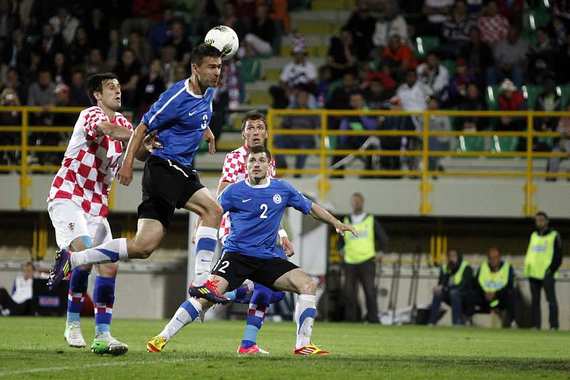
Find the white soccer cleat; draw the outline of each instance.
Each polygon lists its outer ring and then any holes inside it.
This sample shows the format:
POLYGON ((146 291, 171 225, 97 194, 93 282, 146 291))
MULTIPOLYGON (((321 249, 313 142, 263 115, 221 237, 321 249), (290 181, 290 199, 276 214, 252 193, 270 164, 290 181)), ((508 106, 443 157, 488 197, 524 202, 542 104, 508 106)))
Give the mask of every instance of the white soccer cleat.
POLYGON ((64 333, 64 337, 70 347, 78 348, 82 348, 86 346, 86 343, 82 335, 80 324, 79 322, 72 322, 67 325, 64 333))
POLYGON ((125 354, 128 350, 128 345, 119 341, 112 336, 108 333, 104 333, 96 336, 93 341, 91 348, 92 352, 102 355, 103 354, 108 354, 116 356, 125 354))

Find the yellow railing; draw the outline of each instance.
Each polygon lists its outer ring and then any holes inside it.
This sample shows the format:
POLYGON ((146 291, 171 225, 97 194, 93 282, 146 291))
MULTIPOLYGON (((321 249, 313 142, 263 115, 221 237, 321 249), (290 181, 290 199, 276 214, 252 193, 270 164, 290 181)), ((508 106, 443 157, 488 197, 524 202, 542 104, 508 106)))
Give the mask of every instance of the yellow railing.
POLYGON ((420 213, 425 216, 431 212, 430 196, 431 188, 431 177, 436 176, 505 177, 525 178, 525 202, 523 209, 524 215, 532 215, 536 210, 534 205, 535 177, 570 178, 570 173, 553 173, 534 170, 533 163, 534 158, 568 157, 567 153, 533 152, 533 138, 552 138, 561 137, 557 132, 535 132, 533 126, 535 119, 549 117, 570 117, 570 112, 498 111, 428 111, 421 112, 389 111, 322 110, 270 109, 267 116, 270 136, 268 146, 274 155, 319 155, 319 167, 304 169, 279 169, 279 175, 306 174, 318 175, 319 198, 326 199, 330 186, 329 177, 337 175, 398 176, 410 176, 420 178, 420 213), (507 132, 485 131, 480 132, 462 131, 430 131, 430 120, 432 116, 497 118, 501 117, 522 118, 526 119, 526 131, 516 132, 507 132), (517 137, 526 138, 526 152, 510 151, 504 152, 494 151, 435 151, 430 149, 429 137, 496 137, 517 137), (428 165, 430 157, 518 157, 526 159, 526 167, 525 171, 507 170, 491 170, 487 171, 475 170, 429 170, 428 165), (370 130, 357 131, 351 130, 330 130, 328 123, 330 117, 342 118, 351 116, 385 117, 396 116, 412 116, 421 121, 422 127, 420 131, 370 130), (349 154, 356 156, 373 156, 418 157, 421 164, 419 170, 345 170, 331 169, 328 161, 331 156, 345 156, 349 154), (337 136, 414 136, 422 141, 421 148, 414 150, 361 150, 331 149, 330 138, 337 136), (277 135, 308 135, 318 137, 319 144, 317 149, 275 149, 274 140, 277 135), (311 116, 320 118, 320 128, 315 130, 280 129, 281 117, 311 116))

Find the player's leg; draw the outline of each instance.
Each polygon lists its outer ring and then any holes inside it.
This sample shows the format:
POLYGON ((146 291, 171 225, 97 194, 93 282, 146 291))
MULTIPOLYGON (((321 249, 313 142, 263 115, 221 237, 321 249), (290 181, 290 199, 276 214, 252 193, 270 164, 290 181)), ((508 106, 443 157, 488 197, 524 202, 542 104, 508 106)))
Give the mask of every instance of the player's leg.
MULTIPOLYGON (((107 263, 97 265, 97 275, 95 280, 93 296, 95 315, 95 336, 90 349, 95 353, 100 354, 122 355, 128 351, 128 345, 117 340, 111 334, 111 329, 112 313, 115 300, 115 286, 118 267, 118 263, 107 263)), ((111 229, 107 220, 98 216, 90 226, 93 230, 94 242, 96 244, 109 241, 112 239, 111 229)))
POLYGON ((200 285, 204 283, 209 276, 216 247, 218 230, 222 214, 221 208, 208 189, 202 187, 194 192, 183 207, 194 212, 200 216, 202 223, 198 228, 196 234, 195 272, 194 285, 200 285))
MULTIPOLYGON (((173 316, 158 335, 150 339, 147 343, 147 352, 161 352, 169 341, 185 326, 193 322, 200 317, 200 314, 206 311, 214 304, 203 298, 190 297, 181 304, 173 316)), ((228 286, 228 281, 222 277, 211 275, 209 280, 215 287, 216 291, 222 294, 228 286)))
POLYGON ((262 275, 262 280, 267 281, 272 276, 280 275, 274 281, 272 287, 279 290, 294 292, 299 295, 295 310, 295 319, 297 326, 296 342, 294 354, 301 355, 326 355, 328 352, 311 343, 312 330, 316 314, 316 294, 317 286, 313 279, 302 270, 286 260, 275 259, 263 269, 265 273, 270 273, 268 276, 262 275))

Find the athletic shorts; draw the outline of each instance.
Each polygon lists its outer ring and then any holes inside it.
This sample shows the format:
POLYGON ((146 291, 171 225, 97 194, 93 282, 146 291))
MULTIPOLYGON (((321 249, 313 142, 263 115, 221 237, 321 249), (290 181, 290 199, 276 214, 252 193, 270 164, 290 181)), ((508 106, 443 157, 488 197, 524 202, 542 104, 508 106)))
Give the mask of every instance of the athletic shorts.
POLYGON ((111 240, 112 236, 110 227, 106 218, 101 216, 94 216, 87 213, 78 205, 71 200, 67 199, 56 199, 48 201, 48 212, 55 231, 57 245, 61 249, 66 249, 70 247, 71 242, 80 237, 89 237, 92 241, 94 247, 111 240))
POLYGON ((246 279, 247 279, 273 289, 274 282, 283 275, 297 268, 297 266, 289 261, 281 258, 262 259, 233 252, 226 252, 218 261, 214 267, 212 274, 222 277, 229 283, 227 291, 230 291, 242 285, 246 279))
POLYGON ((167 160, 154 156, 150 156, 146 162, 142 182, 142 191, 143 195, 142 202, 138 208, 138 218, 154 219, 160 221, 165 228, 168 228, 176 208, 183 208, 184 206, 194 193, 204 187, 200 182, 197 172, 191 168, 186 167, 172 160, 167 160))

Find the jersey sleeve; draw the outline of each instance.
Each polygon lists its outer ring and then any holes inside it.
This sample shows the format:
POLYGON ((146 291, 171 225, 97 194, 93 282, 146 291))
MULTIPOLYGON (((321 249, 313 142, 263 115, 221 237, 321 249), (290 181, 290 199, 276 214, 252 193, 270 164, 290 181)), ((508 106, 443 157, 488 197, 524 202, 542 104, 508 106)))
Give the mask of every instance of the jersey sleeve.
POLYGON ((229 152, 225 157, 221 175, 220 182, 224 182, 235 183, 238 178, 238 174, 240 169, 239 154, 233 152, 229 152))
POLYGON ((223 210, 223 213, 229 212, 232 207, 232 187, 231 185, 227 187, 226 187, 218 197, 218 201, 223 210))
POLYGON ((312 202, 308 199, 300 192, 291 185, 291 184, 284 182, 285 185, 289 194, 287 206, 292 207, 304 214, 309 214, 312 207, 312 202))
POLYGON ((95 139, 100 135, 99 130, 97 126, 102 122, 108 121, 108 119, 104 112, 99 107, 95 107, 85 111, 83 127, 86 139, 91 140, 95 139))
POLYGON ((176 107, 175 98, 180 92, 174 95, 168 93, 168 91, 161 95, 157 101, 155 101, 148 111, 143 115, 142 121, 147 127, 147 133, 153 131, 162 129, 169 125, 176 117, 176 107))

